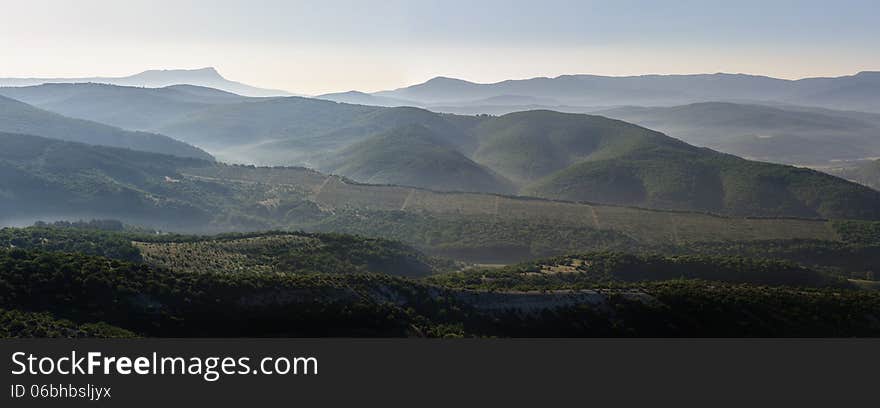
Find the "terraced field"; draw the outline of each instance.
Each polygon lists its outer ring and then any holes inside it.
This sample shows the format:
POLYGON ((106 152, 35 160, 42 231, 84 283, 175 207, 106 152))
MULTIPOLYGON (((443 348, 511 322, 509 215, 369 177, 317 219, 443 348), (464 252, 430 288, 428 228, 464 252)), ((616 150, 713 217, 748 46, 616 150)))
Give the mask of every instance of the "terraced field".
POLYGON ((514 222, 527 220, 531 223, 603 230, 619 232, 643 244, 762 240, 808 239, 834 241, 840 239, 829 221, 824 220, 781 218, 753 218, 722 216, 704 213, 651 210, 639 208, 546 200, 485 194, 437 192, 409 187, 359 184, 337 176, 325 176, 310 170, 298 168, 259 168, 220 166, 222 167, 198 169, 199 177, 242 183, 257 183, 267 186, 287 186, 303 192, 322 209, 329 212, 340 210, 398 212, 422 215, 480 217, 495 221, 514 222))

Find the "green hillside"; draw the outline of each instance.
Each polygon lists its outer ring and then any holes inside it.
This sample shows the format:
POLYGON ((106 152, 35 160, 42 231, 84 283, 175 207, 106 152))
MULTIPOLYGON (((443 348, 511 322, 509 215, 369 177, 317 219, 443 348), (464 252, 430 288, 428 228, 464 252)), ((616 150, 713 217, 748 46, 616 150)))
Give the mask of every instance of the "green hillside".
POLYGON ((587 288, 595 286, 637 282, 678 280, 697 280, 775 286, 856 288, 845 279, 787 262, 764 259, 716 256, 683 256, 637 255, 609 252, 599 252, 536 260, 521 264, 495 269, 477 269, 434 276, 429 280, 434 283, 457 287, 503 290, 507 289, 532 290, 537 288, 548 290, 587 288))
POLYGON ((413 248, 401 243, 382 239, 333 234, 306 233, 297 231, 277 231, 242 233, 227 233, 210 236, 197 236, 147 232, 128 228, 108 230, 92 229, 91 225, 123 225, 117 222, 107 220, 84 223, 42 223, 26 228, 0 228, 0 247, 53 252, 62 252, 105 257, 117 260, 141 263, 192 273, 222 272, 227 273, 253 272, 266 273, 332 274, 377 273, 400 276, 417 277, 445 272, 458 266, 455 262, 427 256, 413 248))
POLYGON ((807 239, 837 243, 843 238, 837 222, 814 219, 770 218, 766 219, 715 215, 697 212, 663 211, 608 205, 557 201, 475 193, 448 193, 403 186, 364 184, 302 168, 271 168, 229 165, 20 135, 1 135, 0 142, 5 148, 0 154, 0 193, 0 221, 7 225, 43 219, 112 218, 178 232, 213 232, 288 229, 349 233, 402 241, 430 253, 479 262, 509 262, 538 257, 605 249, 626 250, 708 242, 733 242, 807 239))
POLYGON ((343 150, 321 165, 320 169, 330 173, 343 175, 362 182, 377 184, 392 184, 413 186, 446 191, 471 191, 478 192, 511 193, 516 191, 511 183, 484 167, 472 161, 435 133, 422 125, 411 125, 393 129, 387 132, 378 134, 343 150))
POLYGON ((474 155, 476 161, 523 185, 585 160, 612 159, 644 146, 670 146, 686 151, 697 149, 653 131, 623 122, 596 116, 560 113, 549 111, 530 111, 510 114, 495 118, 486 119, 471 131, 480 144, 474 155))
MULTIPOLYGON (((430 253, 477 262, 503 263, 538 257, 604 249, 633 250, 672 245, 686 247, 699 243, 716 243, 785 241, 810 239, 828 243, 839 242, 849 236, 869 236, 875 232, 858 232, 865 222, 853 222, 845 237, 841 229, 844 224, 813 219, 729 217, 689 212, 647 210, 637 208, 466 193, 447 193, 397 186, 371 186, 298 168, 263 168, 215 165, 210 167, 186 169, 187 178, 204 182, 231 183, 255 192, 247 198, 267 204, 257 207, 262 221, 312 230, 378 236, 406 242, 430 253), (302 191, 303 195, 293 195, 293 191, 302 191)), ((851 259, 870 259, 870 252, 865 254, 851 259)), ((707 252, 719 250, 717 245, 707 252)))
POLYGON ((28 134, 63 140, 99 145, 117 147, 166 154, 183 157, 190 157, 211 160, 211 156, 202 150, 182 142, 158 134, 127 131, 117 128, 93 122, 65 117, 57 114, 39 109, 21 102, 0 96, 0 132, 28 134))
POLYGON ((168 189, 175 168, 210 162, 124 149, 88 145, 33 136, 0 133, 0 190, 3 198, 0 202, 0 220, 20 217, 68 215, 74 216, 122 217, 132 220, 147 220, 169 224, 191 225, 206 222, 207 213, 190 203, 176 198, 168 189))
POLYGON ((92 323, 78 324, 67 320, 55 318, 52 314, 44 312, 25 312, 17 310, 5 310, 0 307, 0 338, 85 338, 89 337, 106 338, 131 338, 137 336, 132 332, 103 323, 92 323))
MULTIPOLYGON (((188 109, 176 118, 156 124, 158 130, 185 141, 209 148, 223 160, 247 163, 297 165, 338 173, 362 183, 397 184, 435 189, 517 194, 551 199, 584 201, 662 209, 690 210, 734 215, 874 219, 880 217, 880 197, 876 192, 814 172, 742 160, 688 144, 646 128, 598 116, 541 111, 518 112, 498 117, 447 115, 409 107, 386 108, 346 104, 307 98, 238 98, 202 88, 170 87, 156 95, 179 93, 190 97, 176 97, 178 102, 206 104, 202 109, 188 109), (406 138, 394 129, 419 125, 433 137, 406 138)), ((829 130, 868 126, 868 119, 810 111, 788 111, 758 106, 708 103, 668 109, 668 115, 698 126, 721 126, 746 122, 761 127, 785 122, 786 129, 829 130)), ((95 87, 103 93, 114 91, 131 98, 149 94, 123 87, 95 87)), ((159 106, 152 98, 148 104, 159 106)))
POLYGON ((877 219, 880 215, 879 192, 813 170, 751 161, 709 151, 684 151, 667 148, 637 150, 612 160, 588 161, 575 165, 528 186, 524 191, 528 195, 558 199, 596 201, 656 208, 699 210, 738 215, 789 216, 831 218, 877 219))
MULTIPOLYGON (((266 104, 289 114, 276 124, 285 128, 272 133, 285 140, 265 141, 236 150, 235 157, 281 158, 341 173, 361 182, 395 183, 444 189, 460 189, 461 185, 438 182, 436 173, 401 165, 403 160, 424 155, 426 147, 423 143, 396 144, 393 150, 396 161, 379 150, 393 151, 377 140, 363 141, 366 137, 401 126, 422 124, 461 153, 449 151, 433 158, 449 161, 434 167, 475 169, 464 157, 515 183, 517 194, 553 199, 586 201, 664 209, 692 210, 751 216, 785 216, 874 219, 880 216, 880 195, 856 185, 811 171, 742 160, 692 146, 654 131, 627 123, 598 116, 541 111, 520 112, 497 117, 469 117, 437 114, 417 108, 378 108, 294 98, 254 103, 252 107, 262 112, 256 105, 266 104), (292 120, 318 112, 324 113, 306 121, 308 128, 292 120)), ((199 132, 210 132, 214 124, 206 118, 217 118, 220 128, 228 118, 212 113, 199 121, 199 132)), ((507 187, 483 182, 469 185, 465 190, 483 186, 482 192, 512 191, 507 187)), ((214 109, 235 110, 234 119, 243 112, 237 104, 214 109)), ((252 134, 266 131, 266 123, 254 123, 260 128, 245 133, 252 134)))
MULTIPOLYGON (((82 336, 123 337, 133 334, 152 337, 292 337, 315 336, 347 337, 394 336, 422 337, 465 336, 538 337, 604 336, 647 337, 697 336, 702 337, 778 336, 789 337, 878 336, 877 313, 880 308, 880 292, 831 286, 813 279, 822 276, 784 264, 719 258, 681 259, 608 255, 591 264, 610 275, 634 277, 616 282, 589 281, 590 267, 572 272, 540 269, 524 273, 475 271, 435 277, 426 282, 379 274, 265 273, 251 271, 194 273, 70 253, 0 249, 0 285, 6 289, 0 303, 0 334, 23 336, 82 336), (758 273, 759 282, 771 281, 771 285, 716 282, 687 279, 666 279, 670 267, 686 276, 708 274, 733 277, 742 271, 758 273), (806 282, 805 286, 790 287, 791 282, 806 282), (630 275, 632 269, 643 276, 630 275)), ((749 281, 756 276, 747 275, 733 281, 749 281)))
POLYGON ((473 130, 481 145, 475 155, 477 161, 524 185, 519 194, 552 199, 598 202, 651 208, 692 210, 741 215, 784 216, 875 219, 880 216, 880 196, 876 192, 815 171, 745 160, 689 145, 656 132, 623 122, 590 115, 566 114, 547 111, 533 111, 506 115, 486 121, 473 130))
POLYGON ((177 236, 160 238, 135 236, 133 244, 140 252, 145 262, 157 266, 193 273, 223 272, 228 273, 254 272, 269 273, 318 273, 335 274, 380 273, 397 276, 420 277, 442 272, 454 267, 455 263, 428 257, 412 248, 394 241, 334 234, 310 234, 294 232, 274 232, 270 233, 230 234, 213 237, 197 237, 177 236))

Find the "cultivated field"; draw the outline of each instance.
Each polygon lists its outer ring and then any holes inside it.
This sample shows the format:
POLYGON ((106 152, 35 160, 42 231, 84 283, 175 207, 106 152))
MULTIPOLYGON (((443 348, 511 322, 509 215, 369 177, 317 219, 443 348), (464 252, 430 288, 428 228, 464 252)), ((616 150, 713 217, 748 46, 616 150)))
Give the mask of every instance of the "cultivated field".
POLYGON ((294 168, 259 168, 219 166, 210 168, 187 171, 190 175, 229 182, 264 184, 268 187, 286 186, 305 192, 307 197, 325 210, 358 210, 403 212, 424 215, 434 214, 445 218, 456 215, 484 217, 489 220, 512 222, 523 220, 542 224, 615 231, 622 233, 644 244, 684 243, 693 242, 804 239, 836 241, 840 239, 828 220, 783 218, 753 218, 724 216, 694 212, 666 211, 617 206, 545 200, 530 198, 471 193, 438 192, 410 187, 358 184, 337 176, 326 176, 308 169, 294 168))

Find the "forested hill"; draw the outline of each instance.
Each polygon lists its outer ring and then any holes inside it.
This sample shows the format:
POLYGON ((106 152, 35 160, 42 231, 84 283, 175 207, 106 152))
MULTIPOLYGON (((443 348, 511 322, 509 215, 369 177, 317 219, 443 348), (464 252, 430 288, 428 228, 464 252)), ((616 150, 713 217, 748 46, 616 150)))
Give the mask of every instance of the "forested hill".
POLYGON ((15 100, 0 96, 0 132, 28 134, 62 140, 105 146, 125 148, 184 157, 188 157, 211 160, 212 156, 196 147, 160 134, 130 131, 90 121, 70 118, 34 107, 15 100))
MULTIPOLYGON (((276 168, 222 165, 214 162, 68 142, 25 135, 0 134, 0 141, 6 148, 0 152, 0 222, 9 225, 27 224, 40 219, 116 218, 127 222, 181 232, 210 232, 285 229, 354 233, 403 241, 429 252, 461 259, 502 262, 595 249, 628 248, 641 245, 792 239, 839 241, 841 237, 834 221, 812 218, 774 218, 766 219, 720 216, 697 212, 661 211, 627 207, 485 194, 440 192, 403 186, 364 184, 302 168, 276 168)), ((857 219, 860 213, 841 213, 857 219)), ((856 201, 846 211, 859 209, 856 201)))
POLYGON ((353 105, 309 98, 246 98, 201 88, 172 87, 155 90, 88 84, 41 86, 24 92, 51 105, 57 102, 84 115, 105 115, 116 123, 129 123, 208 148, 222 159, 243 163, 295 165, 337 172, 359 182, 403 185, 440 190, 517 194, 551 199, 584 201, 662 209, 687 210, 744 216, 779 216, 877 219, 880 199, 875 191, 809 170, 744 160, 686 144, 663 134, 625 122, 592 115, 559 113, 545 110, 513 113, 498 117, 439 114, 418 108, 353 105))
MULTIPOLYGON (((294 98, 285 98, 240 104, 216 106, 163 128, 168 133, 196 143, 211 143, 225 155, 237 160, 302 165, 336 171, 362 182, 378 182, 449 190, 482 188, 482 192, 509 191, 512 181, 514 193, 552 199, 577 200, 665 209, 693 210, 739 215, 844 218, 877 218, 880 196, 861 186, 813 171, 779 165, 753 162, 692 146, 667 136, 635 125, 598 116, 541 111, 520 112, 497 117, 472 117, 438 114, 415 108, 382 108, 294 98), (391 134, 399 135, 418 125, 429 129, 446 152, 426 148, 425 143, 397 143, 377 156, 377 146, 391 134), (469 161, 488 169, 499 176, 494 183, 444 184, 431 176, 455 177, 454 167, 476 169, 469 161), (418 171, 402 164, 403 157, 421 158, 418 171)), ((493 179, 479 175, 474 181, 493 179)))
POLYGON ((545 198, 597 202, 665 209, 682 209, 751 216, 786 216, 877 219, 880 215, 880 194, 862 186, 812 170, 752 161, 693 146, 653 131, 630 124, 597 116, 540 111, 509 114, 487 120, 473 130, 480 140, 475 160, 520 183, 520 194, 545 198))
POLYGON ((198 337, 300 337, 304 336, 361 337, 418 337, 477 336, 528 337, 613 336, 617 337, 740 336, 825 337, 877 336, 880 292, 834 286, 833 281, 814 281, 795 267, 773 262, 731 263, 721 258, 673 260, 662 258, 630 258, 628 266, 606 256, 602 272, 636 278, 619 283, 587 284, 578 290, 573 282, 589 276, 591 264, 583 271, 538 270, 520 278, 478 271, 439 276, 426 282, 374 273, 341 274, 329 273, 266 273, 256 270, 192 272, 72 253, 16 249, 0 249, 0 285, 6 289, 0 300, 0 336, 198 337), (761 280, 782 279, 769 285, 667 278, 663 271, 672 262, 683 275, 715 270, 735 277, 745 269, 760 266, 761 280), (649 276, 640 278, 626 272, 627 268, 643 268, 649 276), (795 281, 806 286, 788 286, 795 281))
POLYGON ((340 174, 353 179, 376 184, 394 184, 419 186, 441 191, 465 191, 499 193, 514 193, 516 189, 512 183, 489 169, 473 161, 456 149, 456 146, 445 140, 433 131, 421 125, 409 125, 378 134, 343 150, 321 165, 321 170, 334 174, 340 174))
POLYGON ((176 169, 187 166, 208 165, 209 161, 117 148, 89 145, 27 135, 0 133, 0 188, 3 192, 3 198, 0 202, 0 219, 10 219, 34 217, 79 216, 149 221, 164 225, 172 224, 189 225, 207 222, 210 215, 192 204, 175 197, 175 193, 168 191, 168 186, 175 183, 176 169))

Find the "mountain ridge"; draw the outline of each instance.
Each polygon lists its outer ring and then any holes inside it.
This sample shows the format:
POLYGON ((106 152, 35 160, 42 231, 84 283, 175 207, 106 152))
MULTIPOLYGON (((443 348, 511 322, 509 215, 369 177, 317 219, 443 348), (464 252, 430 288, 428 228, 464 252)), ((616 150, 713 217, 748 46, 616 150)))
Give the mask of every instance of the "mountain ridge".
POLYGON ((214 67, 195 69, 164 69, 148 70, 128 76, 116 77, 55 78, 0 78, 0 86, 8 86, 15 87, 39 85, 49 83, 95 83, 153 88, 160 88, 175 85, 185 84, 210 87, 245 96, 259 97, 276 96, 292 96, 290 92, 279 90, 259 88, 239 82, 229 80, 224 77, 214 67))
POLYGON ((880 156, 880 140, 876 137, 880 132, 880 116, 850 112, 805 109, 793 107, 724 102, 700 102, 686 105, 655 107, 622 107, 597 111, 593 113, 623 120, 657 130, 695 145, 702 146, 748 158, 779 163, 813 166, 818 165, 829 165, 842 160, 855 160, 870 156, 880 156))
POLYGON ((880 78, 875 71, 863 71, 853 75, 822 78, 783 79, 760 75, 719 73, 711 74, 679 74, 667 75, 655 74, 631 76, 607 76, 584 74, 564 75, 481 83, 446 77, 435 77, 425 82, 391 90, 377 92, 372 95, 417 101, 427 106, 433 105, 464 104, 475 100, 510 94, 557 99, 562 105, 586 106, 632 105, 676 105, 713 100, 756 100, 806 104, 812 106, 880 112, 880 96, 873 92, 866 92, 861 86, 880 87, 880 78), (823 93, 833 92, 834 100, 823 98, 823 93), (853 88, 855 82, 861 87, 853 88))
POLYGON ((125 130, 100 123, 66 117, 62 115, 37 108, 20 101, 0 96, 0 131, 14 133, 35 135, 55 139, 136 150, 209 160, 213 160, 212 156, 200 149, 181 141, 159 134, 125 130))

